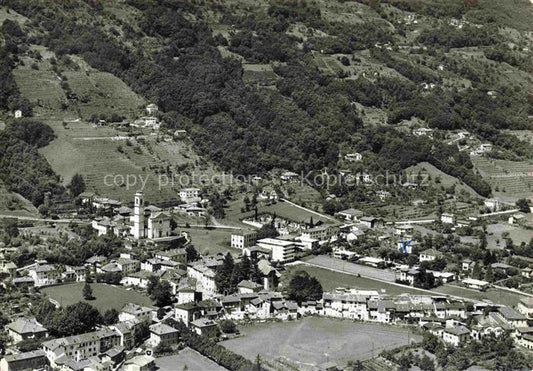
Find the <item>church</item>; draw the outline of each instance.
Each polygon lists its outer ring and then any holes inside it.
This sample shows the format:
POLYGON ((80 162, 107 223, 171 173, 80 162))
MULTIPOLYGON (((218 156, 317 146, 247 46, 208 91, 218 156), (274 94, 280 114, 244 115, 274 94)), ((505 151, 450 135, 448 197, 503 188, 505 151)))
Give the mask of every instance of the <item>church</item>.
POLYGON ((135 240, 146 238, 149 239, 154 239, 171 236, 171 231, 170 220, 171 218, 169 214, 154 206, 144 207, 143 193, 139 191, 135 194, 133 215, 130 217, 131 225, 131 234, 135 240))
POLYGON ((127 207, 121 207, 113 210, 115 215, 111 218, 106 217, 93 220, 92 224, 93 228, 97 230, 99 235, 104 235, 108 233, 112 233, 121 237, 132 237, 137 240, 142 239, 154 239, 163 238, 171 236, 171 218, 170 214, 157 207, 152 205, 146 206, 144 204, 143 193, 140 191, 135 194, 133 211, 127 207))

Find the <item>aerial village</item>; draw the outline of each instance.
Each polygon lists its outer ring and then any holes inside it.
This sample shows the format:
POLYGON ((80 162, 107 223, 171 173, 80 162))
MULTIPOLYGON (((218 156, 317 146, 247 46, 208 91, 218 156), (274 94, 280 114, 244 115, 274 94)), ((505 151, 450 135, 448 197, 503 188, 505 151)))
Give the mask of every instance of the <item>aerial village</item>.
MULTIPOLYGON (((243 206, 238 214, 238 227, 225 227, 207 187, 193 186, 177 190, 179 201, 175 206, 157 207, 139 189, 130 202, 121 202, 87 190, 78 195, 78 204, 85 217, 65 223, 50 221, 42 227, 19 222, 5 226, 0 265, 5 300, 1 306, 5 328, 5 354, 0 363, 2 370, 48 369, 69 370, 154 370, 158 356, 178 353, 194 336, 214 344, 244 336, 237 327, 259 323, 297 321, 307 317, 323 317, 409 328, 415 334, 434 337, 446 347, 459 347, 489 337, 508 336, 520 349, 533 349, 533 285, 533 261, 501 245, 505 239, 486 241, 487 228, 504 225, 525 231, 531 230, 531 211, 493 198, 479 200, 449 194, 432 217, 391 218, 363 211, 357 205, 325 214, 290 201, 288 189, 302 182, 301 176, 291 171, 281 171, 269 179, 258 177, 228 198, 243 206), (78 264, 48 261, 46 254, 82 234, 90 235, 98 246, 86 250, 96 252, 78 264), (103 313, 75 307, 104 295, 122 295, 117 291, 93 291, 94 284, 144 296, 143 304, 133 300, 103 313), (196 230, 221 228, 226 233, 225 252, 206 253, 192 235, 190 223, 179 225, 177 215, 197 222, 196 230), (325 288, 300 267, 312 267, 355 279, 353 284, 325 288), (84 321, 85 331, 72 333, 53 321, 84 321), (520 299, 509 302, 486 299, 482 294, 489 292, 499 297, 511 293, 520 299), (506 252, 504 260, 498 259, 489 246, 506 252), (26 257, 15 254, 19 246, 29 246, 26 257), (290 214, 274 211, 279 204, 291 210, 290 214), (371 284, 357 287, 361 278, 370 280, 371 284), (80 303, 70 302, 69 296, 80 297, 80 303), (68 318, 65 308, 80 317, 68 318), (444 287, 458 290, 439 291, 444 287)), ((415 196, 428 193, 420 176, 387 189, 374 182, 371 174, 352 175, 352 170, 339 170, 341 176, 354 178, 383 205, 402 191, 411 209, 428 207, 429 198, 415 196)), ((364 156, 359 153, 339 155, 339 166, 357 166, 364 156)), ((152 130, 159 130, 157 117, 143 117, 134 124, 152 130)), ((470 155, 480 156, 491 148, 476 144, 470 155)), ((313 369, 344 369, 333 361, 313 369)), ((464 141, 470 134, 460 131, 452 141, 464 141)), ((430 130, 416 129, 414 135, 432 135, 430 130)), ((180 140, 188 134, 183 130, 173 135, 180 140)), ((148 113, 158 112, 155 104, 145 108, 148 113)), ((326 202, 336 203, 336 196, 332 191, 326 202)))

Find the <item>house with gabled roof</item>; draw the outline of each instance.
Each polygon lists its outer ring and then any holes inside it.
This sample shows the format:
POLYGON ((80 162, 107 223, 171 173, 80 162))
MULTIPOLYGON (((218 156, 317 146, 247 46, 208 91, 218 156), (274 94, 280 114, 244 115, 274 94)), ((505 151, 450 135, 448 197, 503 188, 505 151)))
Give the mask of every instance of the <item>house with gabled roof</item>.
POLYGON ((6 329, 8 333, 15 343, 28 339, 36 339, 43 338, 48 336, 48 330, 43 326, 34 318, 17 318, 16 320, 6 325, 5 329, 6 329))
POLYGON ((148 341, 152 346, 157 346, 161 344, 168 346, 173 345, 178 343, 179 339, 179 331, 176 329, 163 323, 158 323, 150 326, 149 329, 150 333, 150 337, 148 341))

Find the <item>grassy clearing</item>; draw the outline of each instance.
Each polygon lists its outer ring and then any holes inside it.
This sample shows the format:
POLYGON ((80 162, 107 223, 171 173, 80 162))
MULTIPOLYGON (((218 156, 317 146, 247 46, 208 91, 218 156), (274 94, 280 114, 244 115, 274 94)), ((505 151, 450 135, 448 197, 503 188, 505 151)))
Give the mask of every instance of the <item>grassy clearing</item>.
POLYGON ((431 164, 427 162, 422 162, 414 166, 410 167, 405 170, 407 175, 408 173, 409 179, 415 178, 419 172, 423 175, 421 176, 427 175, 431 177, 431 180, 429 181, 432 185, 440 185, 447 188, 453 185, 457 186, 456 187, 456 192, 463 190, 474 197, 480 197, 472 188, 465 184, 455 177, 449 175, 441 171, 431 164), (437 178, 441 179, 439 184, 435 182, 437 178))
POLYGON ((39 215, 38 211, 31 202, 20 195, 16 193, 8 191, 4 184, 0 180, 0 214, 5 214, 21 216, 30 216, 35 217, 39 215))
POLYGON ((84 301, 90 304, 96 308, 102 313, 113 308, 119 311, 128 303, 133 303, 145 306, 151 306, 152 302, 147 296, 133 290, 129 291, 124 288, 100 283, 92 283, 91 285, 95 299, 88 301, 83 298, 82 292, 84 284, 82 281, 78 283, 74 283, 56 286, 52 286, 41 289, 41 291, 64 306, 66 306, 84 301))
MULTIPOLYGON (((231 230, 217 229, 191 228, 181 229, 188 233, 192 239, 192 243, 197 250, 202 254, 208 254, 225 253, 229 252, 234 253, 241 251, 230 247, 231 236, 232 232, 231 230)), ((202 224, 201 220, 198 224, 202 224)))
POLYGON ((376 290, 380 292, 392 295, 396 295, 404 293, 421 294, 421 291, 407 287, 402 287, 371 279, 333 271, 324 268, 302 265, 288 267, 283 276, 290 276, 294 271, 304 270, 319 280, 322 286, 324 291, 330 291, 340 287, 355 288, 367 290, 376 290))
POLYGON ((515 306, 523 296, 518 294, 507 291, 494 288, 489 289, 485 292, 482 292, 461 287, 451 284, 447 284, 432 290, 439 293, 459 296, 470 299, 479 301, 488 300, 500 304, 511 306, 515 306))
POLYGON ((287 360, 299 369, 306 370, 329 361, 333 361, 340 365, 345 365, 350 360, 362 360, 372 358, 378 355, 382 350, 394 348, 406 344, 411 341, 419 341, 420 337, 409 333, 407 328, 369 324, 357 323, 347 320, 343 320, 320 317, 308 317, 301 320, 289 322, 278 322, 241 327, 240 330, 245 336, 222 342, 225 347, 253 361, 257 354, 268 360, 282 359, 287 360))

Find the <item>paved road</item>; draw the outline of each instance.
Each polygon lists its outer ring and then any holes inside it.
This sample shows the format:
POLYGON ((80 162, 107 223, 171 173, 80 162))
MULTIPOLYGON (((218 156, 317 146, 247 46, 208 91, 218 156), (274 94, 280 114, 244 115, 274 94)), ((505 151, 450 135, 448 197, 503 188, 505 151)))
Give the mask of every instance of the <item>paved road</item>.
POLYGON ((333 258, 323 255, 319 255, 307 260, 306 263, 325 268, 345 272, 351 274, 359 274, 362 276, 389 282, 395 282, 395 273, 388 270, 384 270, 362 265, 348 262, 344 260, 333 258))
POLYGON ((6 214, 0 214, 0 219, 5 218, 10 219, 14 219, 30 221, 48 222, 57 223, 68 223, 72 222, 80 224, 88 224, 92 222, 90 220, 72 219, 51 219, 32 217, 26 216, 22 216, 6 214))

